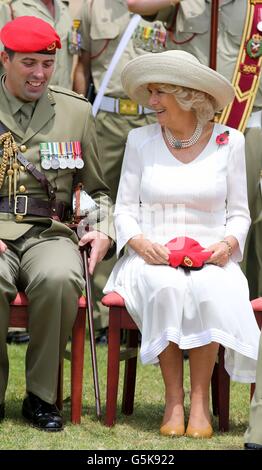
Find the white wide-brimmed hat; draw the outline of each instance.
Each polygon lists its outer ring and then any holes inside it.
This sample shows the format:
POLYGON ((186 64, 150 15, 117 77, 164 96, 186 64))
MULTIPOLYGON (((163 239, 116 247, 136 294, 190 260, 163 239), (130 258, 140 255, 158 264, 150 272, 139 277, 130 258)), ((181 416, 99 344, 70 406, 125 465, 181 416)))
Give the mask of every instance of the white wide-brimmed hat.
POLYGON ((148 83, 161 83, 174 85, 178 85, 205 92, 212 96, 217 101, 217 106, 216 110, 220 110, 233 100, 235 94, 234 89, 230 82, 220 74, 212 69, 200 63, 198 59, 191 54, 184 51, 176 50, 172 51, 167 51, 159 53, 151 53, 139 56, 127 63, 122 72, 121 78, 123 87, 127 95, 136 102, 144 106, 150 107, 148 103, 150 95, 147 89, 148 83))

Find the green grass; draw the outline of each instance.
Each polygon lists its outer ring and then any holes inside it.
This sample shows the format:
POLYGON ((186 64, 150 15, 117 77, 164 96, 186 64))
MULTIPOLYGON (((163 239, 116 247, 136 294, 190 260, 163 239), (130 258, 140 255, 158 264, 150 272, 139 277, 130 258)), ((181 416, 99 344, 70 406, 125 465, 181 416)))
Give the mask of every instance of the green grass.
MULTIPOLYGON (((83 413, 81 425, 71 425, 70 420, 70 404, 67 399, 64 406, 65 430, 60 433, 48 433, 39 431, 29 426, 21 417, 21 408, 25 387, 24 371, 25 345, 9 345, 10 369, 9 384, 6 395, 6 418, 0 425, 0 449, 44 449, 117 450, 157 450, 196 449, 202 450, 209 449, 216 450, 243 449, 243 435, 247 426, 249 405, 249 386, 244 384, 232 383, 231 388, 230 413, 230 433, 218 433, 217 417, 213 421, 215 433, 212 439, 206 440, 199 440, 182 437, 174 439, 160 436, 159 431, 164 406, 163 397, 163 386, 159 367, 138 365, 135 404, 133 416, 123 416, 120 411, 121 398, 119 393, 119 404, 117 418, 117 424, 109 429, 96 419, 92 376, 90 366, 90 351, 87 343, 85 362, 83 413)), ((107 346, 98 346, 98 354, 99 374, 103 415, 105 408, 106 371, 107 363, 107 346)), ((64 398, 68 397, 70 384, 69 373, 69 362, 65 360, 65 371, 64 398)), ((186 411, 188 414, 189 396, 188 361, 186 362, 186 377, 185 381, 186 395, 186 411)), ((121 390, 122 381, 118 389, 121 390)))

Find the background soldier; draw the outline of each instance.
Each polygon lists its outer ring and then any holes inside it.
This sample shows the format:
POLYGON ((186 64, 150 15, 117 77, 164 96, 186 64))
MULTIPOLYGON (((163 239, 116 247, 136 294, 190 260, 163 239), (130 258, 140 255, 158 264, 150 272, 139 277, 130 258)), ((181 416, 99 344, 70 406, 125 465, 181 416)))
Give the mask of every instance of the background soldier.
MULTIPOLYGON (((133 11, 146 15, 150 15, 150 20, 157 19, 164 21, 168 32, 167 43, 167 49, 182 49, 195 55, 203 64, 208 65, 209 58, 211 13, 212 0, 189 0, 180 2, 179 0, 127 0, 128 7, 133 11)), ((242 267, 248 279, 251 299, 262 295, 262 222, 259 217, 262 213, 262 202, 260 186, 260 177, 262 166, 262 133, 261 129, 262 87, 261 83, 257 93, 252 113, 248 122, 245 134, 246 142, 246 154, 249 206, 253 223, 249 233, 242 267)), ((230 80, 232 79, 236 62, 238 57, 247 10, 248 2, 244 0, 220 0, 219 5, 219 17, 217 51, 217 71, 230 80)), ((259 29, 261 25, 257 24, 257 33, 261 34, 259 29)))
POLYGON ((73 183, 81 182, 103 212, 105 217, 93 225, 93 230, 82 236, 80 244, 91 243, 89 270, 93 272, 96 263, 102 259, 111 244, 108 235, 109 228, 107 216, 110 204, 107 187, 103 181, 98 159, 95 128, 90 105, 86 100, 73 92, 59 87, 47 87, 54 69, 56 48, 61 48, 60 39, 53 27, 42 20, 32 16, 18 17, 4 26, 0 34, 0 38, 5 47, 1 57, 6 74, 2 76, 0 84, 0 124, 2 128, 0 135, 0 274, 0 419, 4 418, 4 400, 8 377, 8 360, 6 343, 9 315, 9 305, 17 293, 17 284, 25 291, 28 298, 30 318, 29 327, 30 339, 26 359, 26 384, 27 396, 23 403, 22 413, 35 427, 48 431, 60 431, 63 426, 61 416, 55 404, 57 389, 58 367, 76 316, 78 300, 84 288, 83 269, 75 233, 62 223, 71 205, 73 183))
POLYGON ((84 0, 69 0, 69 10, 72 17, 73 18, 75 18, 77 15, 82 5, 83 1, 84 0))
MULTIPOLYGON (((152 123, 154 119, 152 115, 147 114, 148 110, 128 100, 122 88, 120 77, 121 71, 127 62, 138 55, 151 50, 156 51, 161 50, 165 34, 161 36, 159 32, 159 25, 154 25, 147 22, 141 21, 119 60, 106 89, 96 120, 96 124, 101 157, 101 164, 106 182, 110 188, 113 201, 115 201, 124 151, 128 132, 133 128, 152 123)), ((91 82, 91 75, 93 79, 95 91, 98 91, 112 59, 114 53, 129 23, 131 15, 128 11, 125 0, 88 0, 83 3, 81 14, 81 26, 82 52, 76 68, 74 80, 74 90, 85 95, 91 82)), ((96 329, 107 327, 108 322, 108 309, 102 306, 100 300, 103 295, 102 291, 115 260, 104 261, 96 271, 94 281, 94 306, 96 317, 96 329)))
MULTIPOLYGON (((68 3, 61 0, 12 0, 6 1, 0 0, 0 30, 4 25, 5 23, 17 17, 26 15, 38 17, 46 21, 55 28, 61 39, 62 49, 57 53, 56 64, 56 68, 51 81, 52 84, 61 86, 72 89, 72 82, 71 78, 73 55, 70 51, 70 41, 73 24, 72 19, 69 12, 68 3)), ((0 66, 0 74, 4 71, 0 66)))

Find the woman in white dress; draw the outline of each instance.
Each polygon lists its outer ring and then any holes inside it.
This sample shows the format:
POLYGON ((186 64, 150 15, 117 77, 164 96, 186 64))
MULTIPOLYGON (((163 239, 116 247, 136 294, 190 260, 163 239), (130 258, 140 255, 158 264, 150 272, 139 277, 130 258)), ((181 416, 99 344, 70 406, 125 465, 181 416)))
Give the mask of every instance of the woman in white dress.
MULTIPOLYGON (((242 382, 254 382, 259 338, 259 332, 250 303, 247 282, 239 267, 250 222, 247 200, 244 146, 244 137, 239 131, 211 122, 215 111, 227 105, 234 98, 234 91, 230 83, 216 72, 203 65, 192 55, 182 51, 170 51, 136 58, 127 64, 122 75, 122 82, 127 95, 141 105, 150 107, 156 112, 158 123, 131 131, 128 138, 115 211, 115 221, 117 236, 117 252, 126 247, 124 256, 119 259, 106 285, 105 292, 116 291, 125 299, 127 309, 142 332, 141 357, 143 364, 160 363, 165 389, 165 410, 160 431, 162 435, 200 437, 211 437, 213 433, 209 409, 209 386, 219 344, 225 347, 225 366, 232 379, 242 382), (175 237, 191 237, 212 253, 201 269, 193 270, 169 266, 169 249, 164 245, 175 237), (184 422, 183 349, 189 350, 191 390, 191 403, 189 419, 186 430, 184 422)), ((180 238, 175 249, 181 250, 184 238, 180 238)))

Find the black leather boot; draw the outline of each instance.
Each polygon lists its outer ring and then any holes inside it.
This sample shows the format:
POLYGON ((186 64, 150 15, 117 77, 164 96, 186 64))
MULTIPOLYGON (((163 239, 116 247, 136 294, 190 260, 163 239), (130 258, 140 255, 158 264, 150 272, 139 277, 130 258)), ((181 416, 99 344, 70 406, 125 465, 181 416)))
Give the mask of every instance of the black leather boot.
POLYGON ((32 426, 37 428, 41 430, 52 432, 57 432, 63 430, 63 423, 61 415, 56 405, 47 403, 35 395, 33 393, 29 392, 27 397, 24 399, 22 409, 22 415, 29 421, 32 426))

